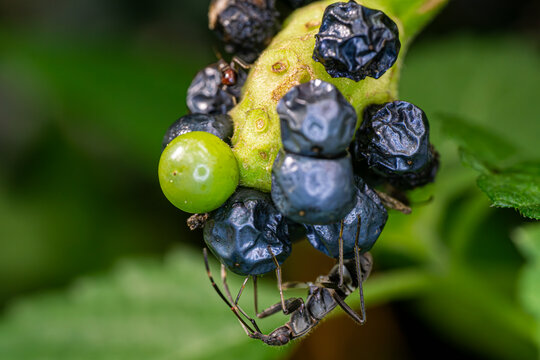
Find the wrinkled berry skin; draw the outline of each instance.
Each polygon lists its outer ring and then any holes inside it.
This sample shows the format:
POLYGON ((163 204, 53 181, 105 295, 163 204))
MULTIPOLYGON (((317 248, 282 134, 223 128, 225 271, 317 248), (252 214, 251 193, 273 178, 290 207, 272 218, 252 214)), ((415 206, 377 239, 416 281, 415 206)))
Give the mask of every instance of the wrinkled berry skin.
POLYGON ((408 190, 426 185, 430 183, 434 182, 439 166, 439 155, 437 151, 430 144, 430 155, 431 159, 428 163, 423 169, 418 172, 414 173, 406 173, 400 176, 392 177, 388 179, 389 183, 395 187, 401 190, 408 190))
MULTIPOLYGON (((388 216, 387 212, 376 193, 364 183, 360 177, 355 177, 355 188, 356 192, 355 199, 355 206, 343 220, 343 240, 344 258, 354 258, 354 248, 358 223, 358 219, 360 219, 360 229, 358 241, 361 254, 369 251, 375 243, 382 231, 386 223, 388 216)), ((341 222, 339 221, 332 224, 326 225, 304 225, 306 229, 306 235, 309 242, 318 250, 333 258, 339 258, 339 238, 341 222)))
POLYGON ((287 217, 298 223, 317 224, 327 224, 335 222, 345 217, 354 206, 354 180, 351 159, 348 154, 338 159, 322 159, 286 153, 281 150, 275 160, 272 171, 272 184, 271 195, 277 209, 287 217))
POLYGON ((353 148, 354 156, 357 161, 366 161, 368 168, 384 178, 395 178, 412 174, 419 173, 432 162, 433 156, 429 141, 429 125, 426 115, 421 109, 410 103, 403 101, 395 101, 384 104, 367 108, 363 116, 364 120, 357 132, 353 148))
POLYGON ((275 0, 213 0, 210 5, 209 14, 209 28, 215 31, 220 39, 225 43, 226 49, 229 53, 238 52, 254 52, 262 51, 270 41, 279 28, 279 14, 275 9, 275 0))
POLYGON ((192 131, 203 131, 215 135, 228 144, 233 133, 233 124, 231 118, 227 115, 189 114, 178 119, 169 127, 164 136, 162 144, 162 150, 176 137, 192 131))
POLYGON ((289 240, 287 223, 284 216, 278 212, 272 203, 269 195, 253 189, 245 188, 239 188, 227 201, 223 206, 211 213, 210 218, 206 223, 203 232, 206 244, 217 258, 232 271, 241 275, 258 275, 266 273, 275 269, 275 264, 267 248, 270 244, 273 253, 281 265, 291 253, 291 244, 289 240))
POLYGON ((229 110, 233 108, 240 99, 241 89, 247 77, 247 72, 238 69, 236 84, 232 86, 222 85, 222 73, 217 64, 213 64, 206 67, 196 75, 188 89, 187 93, 186 102, 189 109, 192 113, 215 114, 226 114, 229 110))
POLYGON ((401 45, 399 39, 399 33, 397 25, 386 15, 382 11, 367 8, 352 1, 347 3, 342 2, 329 5, 324 13, 321 26, 319 32, 316 36, 316 42, 313 54, 313 59, 323 64, 329 75, 333 77, 345 77, 358 82, 368 76, 378 79, 396 62, 401 45))
POLYGON ((357 120, 356 111, 334 85, 317 79, 294 87, 278 102, 277 111, 280 118, 281 130, 281 137, 284 149, 289 152, 305 156, 328 157, 335 157, 343 154, 352 140, 357 120))

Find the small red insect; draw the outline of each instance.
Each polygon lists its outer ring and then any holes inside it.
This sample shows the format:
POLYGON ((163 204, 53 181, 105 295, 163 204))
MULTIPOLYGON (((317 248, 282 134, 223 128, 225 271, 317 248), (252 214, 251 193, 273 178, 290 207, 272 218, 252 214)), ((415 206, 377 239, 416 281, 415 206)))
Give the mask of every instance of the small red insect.
POLYGON ((221 58, 218 62, 218 66, 220 71, 222 75, 221 80, 222 85, 231 86, 235 85, 237 82, 237 78, 238 76, 236 67, 239 66, 245 69, 249 69, 250 65, 245 63, 244 61, 239 58, 235 56, 232 60, 230 64, 221 58))

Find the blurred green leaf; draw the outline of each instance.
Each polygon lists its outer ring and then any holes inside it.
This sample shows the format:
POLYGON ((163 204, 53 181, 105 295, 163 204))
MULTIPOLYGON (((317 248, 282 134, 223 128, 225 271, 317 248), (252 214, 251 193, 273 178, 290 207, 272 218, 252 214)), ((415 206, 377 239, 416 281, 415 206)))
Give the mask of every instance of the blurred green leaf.
MULTIPOLYGON (((456 116, 446 115, 439 115, 435 117, 441 122, 442 131, 445 135, 453 140, 463 149, 468 153, 474 154, 474 157, 481 160, 491 167, 500 166, 502 162, 512 157, 517 151, 516 147, 508 142, 503 137, 489 131, 483 126, 477 125, 469 121, 464 120, 456 116)), ((464 159, 462 154, 462 161, 476 169, 485 168, 484 166, 469 158, 464 159)))
POLYGON ((451 138, 457 142, 460 147, 460 153, 463 163, 482 173, 477 182, 478 186, 492 201, 495 206, 502 207, 511 207, 517 209, 524 216, 540 220, 540 162, 528 162, 515 165, 516 161, 522 161, 528 158, 530 154, 518 154, 517 146, 511 144, 501 137, 480 126, 472 124, 455 116, 439 116, 441 119, 442 131, 451 138), (514 165, 506 165, 513 162, 514 165))
POLYGON ((535 219, 540 219, 540 162, 538 163, 525 163, 517 165, 511 168, 505 169, 500 172, 484 174, 478 178, 478 185, 488 196, 493 202, 495 206, 504 207, 512 207, 518 209, 520 213, 524 216, 535 219))
MULTIPOLYGON (((66 293, 50 294, 28 299, 10 308, 0 323, 0 358, 21 360, 30 359, 115 359, 237 359, 242 358, 273 359, 285 356, 288 348, 278 350, 248 338, 230 310, 214 291, 206 275, 201 253, 182 247, 166 258, 164 263, 148 260, 131 261, 120 264, 110 275, 83 279, 66 293)), ((275 303, 280 298, 277 289, 261 281, 260 292, 261 307, 275 303)), ((278 315, 259 322, 263 329, 270 330, 284 322, 283 316, 278 315)), ((240 287, 238 276, 231 276, 229 280, 232 292, 240 287)), ((219 269, 213 261, 214 277, 219 281, 219 269)), ((252 296, 247 291, 243 300, 251 305, 252 296)))
POLYGON ((430 295, 422 297, 417 310, 446 337, 484 354, 498 358, 535 358, 535 350, 531 342, 531 320, 515 300, 515 281, 521 260, 509 241, 509 233, 521 221, 506 210, 491 208, 474 183, 479 171, 488 175, 514 166, 519 163, 540 158, 538 135, 540 131, 535 99, 540 91, 540 58, 534 45, 525 39, 493 37, 456 36, 452 38, 436 38, 413 45, 406 59, 402 76, 400 98, 417 104, 424 109, 430 120, 432 140, 441 154, 441 168, 435 183, 430 186, 433 202, 426 205, 413 207, 413 213, 408 217, 392 214, 386 227, 373 251, 383 251, 376 259, 390 261, 412 249, 411 243, 421 249, 414 254, 428 253, 435 273, 441 277, 432 284, 430 295), (459 158, 470 166, 459 166, 459 158), (435 114, 453 114, 446 117, 435 114), (456 144, 461 148, 459 157, 456 144))
MULTIPOLYGON (((528 260, 522 271, 519 287, 519 291, 520 299, 525 309, 536 317, 537 323, 537 342, 539 350, 540 348, 540 259, 540 223, 536 223, 521 228, 514 233, 514 240, 516 244, 521 251, 524 257, 528 260)), ((540 357, 540 349, 539 354, 540 357)))

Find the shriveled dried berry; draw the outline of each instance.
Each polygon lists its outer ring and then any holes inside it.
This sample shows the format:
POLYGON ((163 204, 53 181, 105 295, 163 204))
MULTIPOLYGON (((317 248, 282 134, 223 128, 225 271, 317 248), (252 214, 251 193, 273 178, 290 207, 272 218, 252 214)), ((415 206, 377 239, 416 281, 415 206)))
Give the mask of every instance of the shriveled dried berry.
MULTIPOLYGON (((345 258, 350 258, 354 257, 354 249, 358 224, 360 224, 358 238, 358 243, 361 253, 369 251, 375 243, 382 231, 386 223, 388 215, 386 210, 378 196, 372 189, 368 187, 360 177, 355 176, 355 188, 356 192, 355 199, 356 202, 354 207, 346 216, 343 220, 343 249, 345 258)), ((326 225, 305 225, 307 239, 315 248, 329 256, 337 259, 339 255, 339 240, 341 221, 326 225)))
POLYGON ((313 59, 323 64, 328 74, 334 77, 345 77, 358 82, 366 77, 380 78, 396 62, 401 45, 399 39, 399 33, 397 25, 382 11, 371 9, 351 1, 347 3, 341 2, 332 4, 325 10, 319 32, 316 36, 316 42, 313 54, 313 59))
POLYGON ((360 162, 365 161, 368 168, 377 174, 394 182, 409 178, 412 184, 421 182, 416 178, 422 173, 431 176, 432 170, 425 170, 431 167, 436 168, 434 161, 436 157, 429 142, 429 125, 426 115, 421 109, 410 103, 403 101, 395 101, 386 104, 372 106, 366 109, 363 122, 357 132, 355 140, 352 148, 355 160, 360 162))
POLYGON ((242 275, 257 275, 266 273, 275 269, 275 265, 272 258, 272 254, 268 251, 268 245, 280 264, 284 262, 291 252, 291 244, 289 240, 287 220, 273 205, 269 195, 253 189, 239 188, 220 208, 210 214, 210 219, 206 222, 203 233, 206 244, 218 259, 232 271, 242 275))
POLYGON ((439 155, 432 145, 430 148, 431 156, 431 161, 420 171, 416 173, 406 173, 399 176, 389 178, 389 183, 398 189, 405 190, 412 189, 418 187, 420 187, 433 182, 434 181, 439 168, 439 155))
POLYGON ((206 67, 196 75, 188 89, 186 101, 189 109, 192 113, 215 114, 226 114, 229 110, 233 108, 240 99, 241 89, 247 77, 247 72, 242 69, 236 70, 236 81, 234 85, 230 86, 223 84, 222 79, 223 75, 217 62, 206 67))
POLYGON ((176 137, 183 134, 194 131, 202 131, 210 133, 216 136, 225 142, 228 143, 233 133, 233 124, 231 118, 227 115, 189 114, 178 119, 169 127, 164 136, 162 144, 162 150, 176 137))
POLYGON ((226 46, 226 50, 231 53, 236 52, 254 52, 262 51, 272 38, 279 28, 279 14, 275 9, 275 0, 212 0, 209 11, 209 27, 217 33, 226 46))
POLYGON ((322 159, 287 153, 280 151, 274 163, 272 171, 272 198, 278 210, 289 218, 298 223, 321 224, 327 224, 335 222, 345 217, 354 206, 354 180, 351 160, 349 155, 336 159, 322 159))
POLYGON ((294 87, 278 102, 277 109, 281 125, 281 135, 283 147, 286 151, 306 156, 329 157, 335 157, 343 154, 352 140, 354 134, 357 118, 355 110, 334 85, 317 79, 294 87))

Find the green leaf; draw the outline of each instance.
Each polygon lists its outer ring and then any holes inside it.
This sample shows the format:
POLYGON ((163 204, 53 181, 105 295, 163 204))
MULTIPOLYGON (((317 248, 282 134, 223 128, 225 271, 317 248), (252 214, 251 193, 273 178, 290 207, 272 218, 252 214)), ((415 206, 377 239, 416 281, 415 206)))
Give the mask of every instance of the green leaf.
POLYGON ((454 140, 462 149, 461 156, 463 162, 478 170, 485 169, 486 166, 493 168, 501 165, 501 161, 507 160, 516 154, 517 150, 515 146, 506 141, 503 137, 486 130, 484 126, 477 125, 473 122, 462 119, 457 116, 447 115, 437 115, 436 117, 440 119, 442 131, 444 135, 454 140), (474 154, 474 157, 470 158, 469 154, 474 154))
POLYGON ((525 257, 528 260, 522 271, 521 278, 519 284, 519 290, 520 300, 526 310, 530 313, 535 316, 537 323, 537 345, 540 350, 540 259, 540 224, 536 223, 521 228, 514 233, 514 241, 525 257))
POLYGON ((520 162, 530 156, 526 154, 519 154, 518 146, 514 146, 500 136, 489 131, 483 127, 461 119, 455 116, 440 116, 442 132, 454 140, 460 147, 461 160, 465 164, 482 173, 477 182, 479 187, 491 200, 495 206, 516 208, 523 216, 540 219, 540 162, 531 162, 515 164, 517 158, 520 162))
POLYGON ((502 207, 512 207, 517 209, 524 216, 535 219, 540 219, 540 162, 536 163, 526 163, 504 170, 500 172, 484 174, 479 177, 477 182, 479 187, 484 191, 493 202, 495 206, 502 207))
MULTIPOLYGON (((281 349, 277 350, 247 337, 232 313, 213 290, 205 272, 201 253, 182 247, 167 257, 163 263, 151 260, 130 261, 121 264, 110 275, 80 280, 66 293, 57 293, 35 297, 18 303, 9 309, 0 323, 0 359, 87 359, 91 360, 110 359, 236 359, 243 358, 274 359, 284 356, 288 351, 281 349)), ((260 292, 261 307, 275 303, 280 298, 277 289, 261 281, 260 292)), ((279 315, 258 322, 266 332, 283 323, 283 316, 279 315)), ((252 297, 249 291, 244 294, 244 307, 251 312, 252 297)), ((230 276, 229 282, 233 293, 240 285, 237 276, 230 276)), ((219 280, 219 268, 213 263, 214 277, 219 280)))

